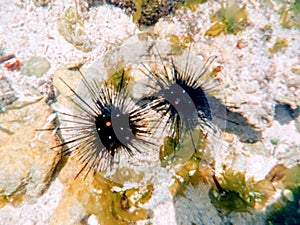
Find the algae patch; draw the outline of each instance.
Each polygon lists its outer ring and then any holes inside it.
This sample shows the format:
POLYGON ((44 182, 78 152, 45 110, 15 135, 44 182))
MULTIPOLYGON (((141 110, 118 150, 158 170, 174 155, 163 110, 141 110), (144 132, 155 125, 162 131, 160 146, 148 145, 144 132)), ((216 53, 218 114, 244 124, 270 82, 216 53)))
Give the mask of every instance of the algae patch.
POLYGON ((23 192, 25 191, 17 193, 13 193, 9 195, 5 195, 3 190, 0 190, 0 208, 4 207, 5 205, 10 204, 15 207, 20 206, 22 204, 25 193, 23 192))
POLYGON ((121 184, 116 183, 105 178, 98 174, 95 175, 91 182, 86 182, 82 180, 75 180, 71 185, 68 191, 71 194, 76 196, 77 200, 81 203, 87 214, 91 215, 92 214, 96 216, 99 224, 121 224, 119 225, 135 222, 149 218, 150 212, 141 206, 151 199, 153 188, 153 184, 147 184, 141 188, 141 186, 127 189, 121 184))
POLYGON ((285 28, 291 28, 293 27, 300 28, 300 0, 295 0, 294 2, 289 5, 286 5, 281 8, 280 15, 280 25, 285 28))
POLYGON ((276 53, 280 51, 282 51, 288 47, 288 41, 285 39, 278 37, 277 38, 272 48, 269 49, 270 53, 276 53))
POLYGON ((197 10, 200 4, 207 2, 207 0, 186 0, 182 2, 178 1, 180 2, 177 4, 178 9, 180 7, 185 7, 189 9, 194 12, 197 10))
MULTIPOLYGON (((164 144, 161 148, 160 153, 160 157, 162 160, 162 165, 165 166, 169 164, 182 164, 176 171, 174 184, 170 186, 169 190, 173 196, 179 195, 183 195, 184 191, 188 185, 192 184, 193 186, 197 185, 202 181, 206 182, 211 175, 211 170, 209 166, 204 166, 200 163, 203 159, 207 146, 207 137, 201 130, 198 134, 198 141, 195 148, 191 145, 186 145, 183 143, 180 148, 175 151, 176 142, 169 137, 166 138, 164 144), (161 157, 162 154, 165 157, 161 157)), ((186 139, 185 135, 182 139, 186 139)))
POLYGON ((246 10, 246 5, 240 8, 235 4, 229 3, 229 0, 226 5, 225 3, 221 5, 221 9, 211 16, 210 20, 214 23, 206 32, 205 35, 212 36, 217 36, 221 34, 221 33, 230 34, 236 34, 241 31, 245 29, 246 26, 248 21, 248 14, 246 10))
POLYGON ((176 55, 182 55, 184 51, 190 47, 191 43, 195 42, 194 41, 191 36, 183 36, 179 37, 173 34, 170 34, 170 40, 172 53, 174 53, 176 55))
POLYGON ((114 73, 107 73, 109 74, 106 82, 108 85, 114 88, 119 89, 127 88, 127 89, 131 90, 134 80, 133 76, 131 76, 130 71, 129 69, 123 69, 114 73))
POLYGON ((283 194, 279 200, 270 206, 266 210, 266 224, 270 225, 293 224, 300 224, 300 210, 299 212, 300 204, 300 166, 296 166, 289 169, 282 166, 277 166, 276 170, 272 177, 274 178, 276 174, 277 179, 276 180, 279 184, 282 183, 284 187, 282 188, 288 188, 282 191, 283 194))
POLYGON ((258 209, 262 209, 266 203, 269 198, 275 193, 275 189, 270 181, 266 180, 262 180, 257 182, 252 178, 246 180, 244 172, 236 171, 230 168, 225 168, 219 178, 214 177, 215 187, 211 190, 210 195, 211 198, 216 207, 229 212, 248 212, 248 207, 258 209))

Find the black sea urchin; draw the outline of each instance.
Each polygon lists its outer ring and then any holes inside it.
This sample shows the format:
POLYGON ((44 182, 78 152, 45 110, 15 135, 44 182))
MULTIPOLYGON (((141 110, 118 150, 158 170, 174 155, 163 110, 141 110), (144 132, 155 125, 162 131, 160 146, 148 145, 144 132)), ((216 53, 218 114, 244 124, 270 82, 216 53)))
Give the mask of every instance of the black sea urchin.
POLYGON ((143 100, 148 102, 149 106, 154 110, 160 113, 167 118, 167 126, 171 132, 171 136, 176 140, 179 140, 183 129, 189 132, 198 127, 199 127, 203 130, 208 127, 213 128, 211 123, 212 117, 209 103, 207 99, 204 86, 204 81, 199 78, 207 73, 208 65, 212 62, 213 58, 210 58, 203 67, 197 70, 192 69, 188 59, 183 69, 181 69, 175 65, 173 58, 171 58, 169 65, 163 62, 162 58, 160 55, 159 58, 163 68, 159 71, 152 70, 144 66, 146 70, 145 74, 154 82, 151 86, 154 91, 150 96, 144 98, 143 100))
POLYGON ((90 82, 82 75, 82 81, 89 94, 90 99, 86 100, 66 83, 63 81, 68 88, 72 91, 75 96, 73 101, 79 113, 73 115, 64 113, 63 115, 72 118, 62 120, 72 125, 65 127, 61 127, 60 129, 70 133, 64 142, 58 146, 67 147, 62 153, 75 155, 84 165, 79 174, 85 169, 97 171, 102 171, 107 169, 117 162, 122 154, 132 157, 135 153, 139 153, 147 149, 147 145, 151 144, 148 140, 151 135, 151 115, 147 113, 147 109, 136 105, 132 100, 129 95, 126 87, 121 87, 122 79, 118 88, 109 87, 107 83, 101 86, 95 82, 90 82))

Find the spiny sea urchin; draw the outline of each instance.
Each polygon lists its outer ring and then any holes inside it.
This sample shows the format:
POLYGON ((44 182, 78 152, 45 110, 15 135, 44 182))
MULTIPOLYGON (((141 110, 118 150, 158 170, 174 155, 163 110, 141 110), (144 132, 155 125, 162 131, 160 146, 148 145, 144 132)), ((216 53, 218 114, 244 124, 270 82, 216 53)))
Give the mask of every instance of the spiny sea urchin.
MULTIPOLYGON (((107 83, 103 85, 99 86, 96 81, 90 82, 82 74, 82 81, 85 87, 89 92, 91 104, 65 82, 62 80, 67 87, 73 92, 74 96, 73 102, 78 111, 77 114, 60 113, 69 118, 61 120, 70 124, 70 126, 58 128, 66 131, 67 135, 64 142, 56 147, 62 146, 66 147, 63 151, 64 154, 71 154, 79 159, 84 165, 78 175, 87 168, 89 173, 91 169, 95 171, 102 171, 108 169, 118 162, 121 154, 132 156, 136 153, 142 152, 150 142, 148 140, 152 133, 151 126, 151 115, 149 115, 146 108, 137 106, 129 96, 126 87, 122 88, 120 84, 118 88, 109 87, 107 83)), ((123 80, 119 83, 122 84, 123 80)))
POLYGON ((212 57, 204 64, 202 68, 195 70, 192 67, 189 61, 189 51, 186 62, 182 69, 176 65, 173 58, 170 59, 170 63, 168 65, 163 61, 161 56, 158 53, 162 68, 159 72, 145 66, 144 65, 145 70, 144 74, 155 83, 149 84, 154 91, 148 96, 143 98, 143 101, 148 102, 150 108, 161 114, 162 116, 167 118, 166 126, 171 132, 171 137, 178 141, 181 138, 183 129, 189 132, 196 128, 200 128, 204 130, 207 128, 213 128, 211 123, 212 117, 209 103, 206 97, 205 88, 205 81, 199 79, 206 74, 209 66, 212 62, 214 58, 212 57))

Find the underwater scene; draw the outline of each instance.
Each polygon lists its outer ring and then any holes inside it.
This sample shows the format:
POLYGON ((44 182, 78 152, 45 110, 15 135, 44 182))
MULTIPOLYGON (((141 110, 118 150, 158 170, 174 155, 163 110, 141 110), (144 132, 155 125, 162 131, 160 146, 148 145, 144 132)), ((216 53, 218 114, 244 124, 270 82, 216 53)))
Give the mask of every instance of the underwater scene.
POLYGON ((0 224, 7 225, 226 225, 293 225, 300 224, 300 0, 294 0, 89 0, 1 0, 0 5, 0 224))

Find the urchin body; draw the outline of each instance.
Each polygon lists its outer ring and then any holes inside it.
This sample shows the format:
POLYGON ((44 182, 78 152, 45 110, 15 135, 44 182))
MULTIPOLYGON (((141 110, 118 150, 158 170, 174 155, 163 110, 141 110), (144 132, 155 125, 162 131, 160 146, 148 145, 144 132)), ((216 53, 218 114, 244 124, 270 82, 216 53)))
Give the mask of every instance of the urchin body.
POLYGON ((71 154, 77 157, 84 165, 82 169, 79 173, 85 169, 101 172, 113 166, 119 159, 122 154, 132 156, 136 153, 141 152, 141 149, 147 149, 150 143, 148 140, 151 134, 151 116, 147 113, 147 109, 137 106, 129 96, 126 88, 122 89, 117 89, 111 88, 106 84, 99 87, 95 83, 90 83, 83 76, 83 82, 85 86, 89 91, 90 94, 88 102, 74 90, 69 85, 65 83, 75 95, 73 101, 77 112, 75 115, 67 114, 72 120, 67 119, 66 121, 73 125, 69 127, 63 127, 59 129, 70 131, 72 132, 60 146, 66 146, 63 154, 71 154))
POLYGON ((202 83, 198 80, 202 73, 197 76, 189 70, 187 69, 181 72, 179 70, 172 61, 170 70, 167 70, 164 64, 164 71, 158 73, 151 71, 147 76, 154 80, 153 90, 157 90, 148 97, 143 99, 148 101, 151 108, 167 117, 167 124, 170 128, 171 134, 174 138, 179 138, 183 126, 188 132, 200 126, 200 128, 204 128, 209 125, 212 118, 210 108, 202 83))
POLYGON ((195 128, 199 122, 199 118, 203 120, 211 120, 211 113, 209 104, 207 99, 205 93, 201 87, 192 87, 188 85, 185 81, 180 79, 177 79, 171 82, 156 93, 155 95, 160 97, 153 97, 158 100, 156 105, 154 105, 154 108, 160 107, 164 106, 164 114, 168 115, 171 121, 175 121, 180 120, 185 127, 190 130, 195 128))

